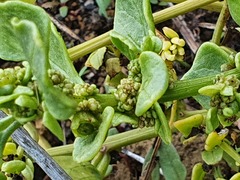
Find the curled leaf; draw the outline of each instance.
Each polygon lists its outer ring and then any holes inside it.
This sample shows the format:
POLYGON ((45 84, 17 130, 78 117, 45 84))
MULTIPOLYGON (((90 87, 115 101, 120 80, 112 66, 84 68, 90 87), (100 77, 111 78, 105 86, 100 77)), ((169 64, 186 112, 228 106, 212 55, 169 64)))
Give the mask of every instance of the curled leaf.
POLYGON ((113 116, 114 114, 114 109, 111 107, 106 107, 103 112, 102 115, 102 122, 99 128, 98 132, 96 132, 90 135, 83 137, 77 137, 74 143, 73 158, 77 163, 89 161, 94 158, 94 156, 98 153, 101 148, 104 141, 107 135, 109 129, 111 125, 113 116))
POLYGON ((107 49, 106 47, 103 47, 99 49, 90 54, 90 55, 85 63, 85 66, 89 67, 93 67, 94 69, 98 70, 101 65, 102 67, 104 57, 107 49))
POLYGON ((167 89, 168 87, 168 80, 169 82, 168 71, 165 62, 161 59, 159 55, 153 52, 147 51, 146 51, 140 54, 139 61, 141 69, 142 78, 142 82, 137 99, 136 107, 135 112, 136 115, 139 116, 143 115, 152 105, 160 99, 167 89))

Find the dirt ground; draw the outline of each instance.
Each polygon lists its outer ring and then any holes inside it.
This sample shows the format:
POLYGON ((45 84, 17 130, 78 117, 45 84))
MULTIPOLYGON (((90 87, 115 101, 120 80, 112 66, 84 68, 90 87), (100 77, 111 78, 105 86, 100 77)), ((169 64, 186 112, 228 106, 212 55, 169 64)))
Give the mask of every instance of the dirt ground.
MULTIPOLYGON (((107 10, 108 18, 99 15, 97 6, 94 0, 77 0, 79 1, 70 0, 62 4, 58 1, 37 0, 39 6, 43 7, 58 23, 56 24, 65 41, 68 48, 93 38, 112 29, 113 25, 114 9, 114 0, 107 10), (63 18, 59 12, 59 8, 65 5, 68 7, 68 15, 63 18), (69 35, 74 32, 76 36, 69 35)), ((204 10, 197 10, 186 14, 182 17, 187 26, 194 36, 197 45, 205 41, 209 41, 213 32, 214 26, 217 20, 218 14, 204 10)), ((185 145, 182 144, 181 139, 181 134, 176 133, 173 137, 173 143, 177 150, 183 162, 187 169, 187 179, 190 179, 191 175, 191 170, 194 164, 198 162, 202 162, 201 156, 201 152, 203 149, 204 143, 204 136, 200 135, 193 141, 185 145)), ((141 164, 138 162, 125 155, 120 153, 115 163, 113 173, 106 179, 117 180, 135 180, 139 179, 141 170, 141 164)), ((149 149, 152 147, 154 139, 153 140, 145 141, 126 147, 129 150, 144 157, 149 149)), ((105 73, 101 71, 96 71, 92 70, 92 75, 90 79, 88 75, 84 77, 87 82, 94 83, 101 87, 104 79, 105 73)), ((240 50, 240 44, 236 43, 239 36, 234 30, 235 24, 230 21, 228 30, 233 32, 226 44, 233 46, 236 50, 240 50)), ((51 133, 44 129, 42 129, 42 133, 47 138, 51 145, 56 146, 61 144, 51 133)), ((188 45, 186 48, 185 60, 190 66, 193 60, 194 54, 188 45)), ((161 30, 162 27, 167 26, 177 30, 177 25, 172 20, 156 25, 157 30, 161 30)), ((67 122, 63 124, 66 133, 67 143, 72 143, 74 138, 69 130, 70 124, 67 122)), ((189 68, 189 66, 184 66, 180 64, 175 64, 176 71, 179 76, 185 73, 189 68)), ((36 180, 44 179, 48 179, 42 172, 42 171, 38 169, 35 173, 36 180)), ((76 69, 83 67, 86 57, 85 57, 75 62, 76 69)), ((199 108, 198 104, 192 100, 189 101, 189 105, 195 108, 199 108)), ((165 7, 157 5, 152 6, 153 11, 156 11, 165 7)), ((214 179, 210 174, 206 179, 214 179)), ((226 176, 228 176, 228 172, 226 172, 226 176)))

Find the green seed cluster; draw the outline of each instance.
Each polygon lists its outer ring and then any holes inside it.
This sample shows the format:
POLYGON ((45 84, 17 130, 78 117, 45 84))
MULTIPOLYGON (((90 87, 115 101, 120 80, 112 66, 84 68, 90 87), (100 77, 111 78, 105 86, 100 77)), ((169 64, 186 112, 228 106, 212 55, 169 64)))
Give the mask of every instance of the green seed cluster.
POLYGON ((130 78, 134 80, 134 82, 139 83, 141 83, 142 77, 140 65, 138 61, 138 59, 137 59, 130 61, 130 62, 127 67, 129 72, 128 71, 129 75, 128 73, 128 78, 130 78))
POLYGON ((152 108, 151 108, 141 116, 139 118, 139 126, 140 128, 145 127, 150 127, 155 125, 155 121, 157 120, 157 115, 154 109, 152 108))
POLYGON ((0 69, 0 87, 6 85, 12 84, 13 85, 17 85, 21 84, 22 79, 23 80, 25 74, 25 70, 24 66, 23 68, 19 66, 16 66, 13 68, 0 69))
MULTIPOLYGON (((139 89, 140 89, 142 79, 141 70, 138 60, 139 59, 134 59, 136 60, 131 60, 129 64, 128 63, 128 68, 129 72, 128 73, 128 77, 126 78, 121 79, 120 83, 117 87, 117 89, 114 94, 116 98, 118 101, 118 110, 122 112, 127 111, 133 111, 136 106, 137 98, 139 89)), ((142 128, 143 127, 147 127, 154 126, 157 116, 155 111, 154 108, 150 108, 146 113, 139 117, 138 126, 142 128)))
POLYGON ((74 83, 73 83, 69 80, 62 74, 58 71, 53 69, 49 69, 51 70, 48 70, 48 74, 54 86, 55 87, 61 90, 61 91, 67 95, 72 96, 72 95, 74 92, 74 83))
POLYGON ((14 112, 12 112, 15 118, 16 117, 30 117, 36 114, 37 113, 35 109, 32 109, 27 107, 23 107, 16 105, 12 105, 14 106, 10 109, 14 112))
POLYGON ((131 78, 123 78, 120 82, 120 83, 117 88, 117 90, 114 94, 116 98, 119 102, 118 103, 118 110, 122 112, 126 111, 130 111, 130 110, 134 109, 137 100, 136 97, 141 84, 137 82, 136 82, 131 78))
POLYGON ((94 113, 96 113, 101 112, 102 108, 99 102, 93 98, 88 98, 90 99, 86 99, 82 101, 78 104, 78 109, 76 110, 81 111, 90 111, 94 113))
POLYGON ((96 86, 95 84, 91 84, 91 85, 87 83, 83 83, 85 84, 75 84, 74 89, 74 96, 78 98, 85 98, 89 96, 95 95, 95 94, 99 93, 99 91, 96 86))
POLYGON ((216 85, 222 85, 222 88, 219 93, 211 97, 211 100, 210 105, 213 107, 217 107, 218 111, 218 115, 222 116, 223 117, 227 119, 225 120, 233 121, 237 120, 237 119, 239 115, 238 113, 240 109, 239 103, 240 103, 239 93, 238 93, 240 82, 236 76, 235 75, 231 75, 226 77, 220 76, 219 75, 216 79, 216 85))

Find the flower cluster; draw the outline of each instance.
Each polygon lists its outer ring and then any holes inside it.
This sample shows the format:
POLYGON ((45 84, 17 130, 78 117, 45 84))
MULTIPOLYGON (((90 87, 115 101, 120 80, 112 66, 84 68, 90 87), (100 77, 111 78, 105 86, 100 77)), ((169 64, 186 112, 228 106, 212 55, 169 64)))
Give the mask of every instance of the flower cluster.
POLYGON ((184 39, 179 38, 179 35, 173 30, 167 27, 164 27, 163 30, 164 35, 168 38, 168 40, 164 40, 162 50, 160 54, 163 60, 175 61, 175 60, 179 61, 183 61, 185 52, 184 48, 185 44, 185 43, 184 39))
POLYGON ((237 120, 240 116, 240 97, 239 88, 240 82, 238 78, 234 75, 230 75, 225 77, 223 76, 217 76, 216 81, 215 79, 215 84, 213 85, 206 86, 200 89, 199 88, 199 93, 205 95, 209 96, 211 97, 210 106, 217 109, 216 114, 217 112, 217 117, 219 121, 224 127, 230 125, 237 120))

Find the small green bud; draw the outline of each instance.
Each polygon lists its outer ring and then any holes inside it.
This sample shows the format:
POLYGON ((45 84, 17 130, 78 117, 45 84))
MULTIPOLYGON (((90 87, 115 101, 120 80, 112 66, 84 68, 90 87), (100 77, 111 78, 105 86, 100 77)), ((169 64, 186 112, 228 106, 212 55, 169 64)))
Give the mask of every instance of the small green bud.
POLYGON ((228 107, 225 107, 223 110, 223 115, 226 117, 232 117, 234 114, 232 109, 228 107))
POLYGON ((211 97, 216 95, 217 94, 223 89, 225 85, 221 83, 219 83, 217 84, 205 86, 201 88, 198 90, 199 94, 206 95, 211 97))
POLYGON ((174 44, 170 46, 169 50, 173 51, 173 50, 177 49, 177 45, 174 44))
POLYGON ((6 162, 5 162, 2 164, 1 171, 5 172, 9 174, 11 173, 14 174, 20 174, 22 170, 24 170, 26 167, 26 163, 20 160, 14 160, 6 162))
POLYGON ((169 49, 171 46, 172 45, 170 41, 163 41, 163 46, 162 50, 165 51, 165 50, 169 50, 169 49))
POLYGON ((12 154, 16 154, 17 151, 16 144, 12 142, 7 142, 5 145, 3 152, 3 156, 6 156, 12 154))
POLYGON ((184 55, 185 53, 185 52, 184 48, 180 47, 178 47, 177 49, 178 51, 179 56, 180 55, 184 55))
POLYGON ((176 31, 175 31, 172 29, 167 27, 163 27, 162 29, 164 34, 166 34, 164 35, 171 39, 175 37, 179 37, 179 36, 176 31))

